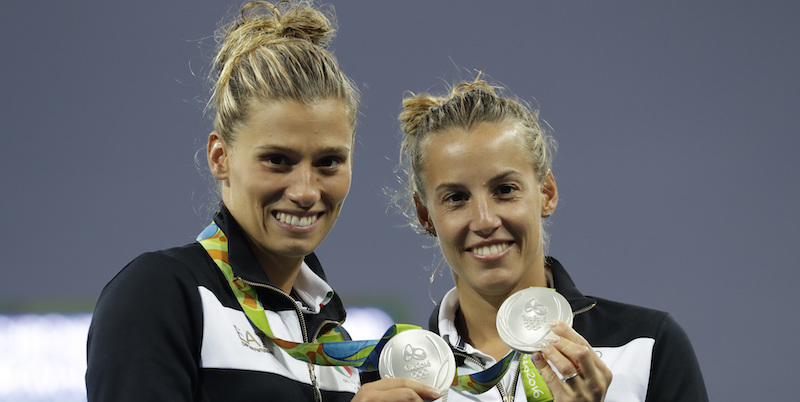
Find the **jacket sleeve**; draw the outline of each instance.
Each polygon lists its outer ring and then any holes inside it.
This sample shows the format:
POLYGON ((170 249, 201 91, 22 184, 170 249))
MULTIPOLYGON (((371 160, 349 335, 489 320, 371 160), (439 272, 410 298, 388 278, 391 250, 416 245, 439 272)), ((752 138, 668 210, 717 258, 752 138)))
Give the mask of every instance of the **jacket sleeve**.
POLYGON ((650 402, 663 401, 683 401, 692 402, 709 400, 700 367, 689 339, 685 332, 674 319, 671 315, 667 314, 660 326, 654 347, 652 364, 646 401, 650 402))
POLYGON ((88 336, 86 384, 89 401, 193 401, 198 393, 202 322, 202 313, 197 285, 188 267, 171 257, 158 253, 148 253, 139 257, 126 266, 102 291, 95 308, 88 336))

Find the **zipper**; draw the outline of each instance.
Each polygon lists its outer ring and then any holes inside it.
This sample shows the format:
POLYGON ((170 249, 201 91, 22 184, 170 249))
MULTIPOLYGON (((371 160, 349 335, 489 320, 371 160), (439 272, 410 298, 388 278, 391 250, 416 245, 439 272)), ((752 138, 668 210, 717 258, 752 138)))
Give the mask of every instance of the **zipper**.
MULTIPOLYGON (((467 360, 469 360, 479 366, 482 370, 486 370, 486 366, 481 361, 474 357, 464 352, 459 351, 454 349, 453 351, 454 355, 465 358, 467 360)), ((508 396, 502 384, 498 381, 495 386, 500 394, 502 401, 507 401, 508 396)))
POLYGON ((338 326, 342 325, 344 321, 324 320, 316 331, 313 337, 308 337, 307 329, 306 326, 302 311, 294 299, 279 288, 275 287, 275 286, 263 284, 246 280, 240 277, 235 277, 250 286, 265 288, 266 289, 273 290, 282 295, 292 302, 299 319, 303 336, 304 342, 310 342, 310 339, 315 339, 320 335, 320 331, 328 324, 333 324, 338 326))
POLYGON ((584 313, 590 310, 596 306, 597 302, 593 302, 592 304, 577 311, 573 312, 573 315, 576 315, 584 313))
POLYGON ((308 333, 304 317, 300 308, 292 297, 280 289, 274 286, 259 283, 246 280, 240 277, 236 278, 253 287, 258 287, 275 291, 279 294, 290 300, 298 316, 299 322, 300 323, 303 340, 303 342, 309 342, 308 333))
MULTIPOLYGON (((274 286, 259 283, 246 280, 240 277, 236 278, 253 287, 258 287, 274 291, 288 299, 294 308, 298 318, 304 343, 310 342, 308 334, 308 330, 305 321, 302 310, 291 296, 282 290, 274 286)), ((314 400, 317 402, 322 402, 322 396, 316 376, 313 364, 308 363, 309 375, 314 391, 314 400)), ((316 332, 314 336, 314 340, 319 334, 319 332, 326 324, 331 323, 342 325, 339 322, 326 319, 316 332)))

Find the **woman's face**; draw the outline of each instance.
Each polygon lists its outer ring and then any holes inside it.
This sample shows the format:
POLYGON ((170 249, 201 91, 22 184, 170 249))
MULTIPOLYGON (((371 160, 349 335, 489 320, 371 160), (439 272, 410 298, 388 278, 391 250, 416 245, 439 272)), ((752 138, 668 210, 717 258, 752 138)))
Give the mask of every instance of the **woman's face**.
POLYGON ((482 295, 504 296, 527 286, 546 286, 541 237, 541 217, 553 211, 557 202, 557 191, 552 174, 548 173, 543 183, 539 184, 528 148, 514 125, 507 123, 480 123, 469 131, 453 128, 432 134, 427 145, 422 175, 427 198, 425 206, 417 202, 417 212, 423 227, 436 233, 443 253, 453 272, 456 284, 460 290, 465 286, 482 295))
POLYGON ((208 154, 211 171, 221 184, 224 203, 246 234, 260 262, 274 264, 296 264, 319 245, 329 232, 336 221, 351 184, 353 129, 345 102, 339 100, 327 99, 304 105, 295 101, 255 102, 249 109, 245 124, 238 131, 232 144, 225 143, 215 132, 209 137, 208 154))

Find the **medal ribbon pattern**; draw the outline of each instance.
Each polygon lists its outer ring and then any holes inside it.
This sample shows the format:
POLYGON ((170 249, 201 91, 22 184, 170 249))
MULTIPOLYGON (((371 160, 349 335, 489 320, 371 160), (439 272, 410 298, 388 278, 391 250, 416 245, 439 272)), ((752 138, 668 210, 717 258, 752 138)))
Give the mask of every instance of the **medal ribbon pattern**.
POLYGON ((451 387, 456 390, 473 394, 480 394, 485 392, 492 388, 500 381, 507 371, 517 352, 512 351, 494 365, 485 370, 469 375, 456 375, 451 387))
POLYGON ((527 402, 550 402, 554 400, 552 394, 538 369, 535 367, 528 354, 523 354, 520 361, 521 367, 520 373, 527 402))
MULTIPOLYGON (((276 338, 270 328, 263 306, 259 300, 256 290, 239 278, 235 277, 228 261, 228 244, 227 235, 213 222, 199 234, 197 239, 222 272, 250 322, 259 329, 273 342, 295 359, 321 366, 353 366, 363 371, 377 371, 380 352, 387 341, 399 332, 410 329, 419 329, 420 327, 408 324, 393 324, 379 340, 368 340, 346 341, 338 327, 318 337, 315 343, 300 343, 276 338)), ((470 375, 455 376, 452 386, 456 389, 474 394, 482 393, 492 388, 505 374, 514 356, 513 351, 495 365, 486 370, 470 375)))
POLYGON ((259 300, 256 290, 239 278, 235 277, 228 261, 228 246, 227 237, 217 225, 212 223, 201 232, 197 239, 217 265, 227 280, 233 292, 251 323, 265 334, 270 340, 283 349, 291 356, 296 359, 317 365, 326 366, 353 366, 364 371, 376 371, 380 351, 383 345, 395 334, 404 330, 420 327, 404 324, 396 324, 390 327, 380 340, 345 341, 343 335, 338 327, 318 337, 315 343, 302 343, 285 340, 275 337, 270 328, 263 306, 259 300))

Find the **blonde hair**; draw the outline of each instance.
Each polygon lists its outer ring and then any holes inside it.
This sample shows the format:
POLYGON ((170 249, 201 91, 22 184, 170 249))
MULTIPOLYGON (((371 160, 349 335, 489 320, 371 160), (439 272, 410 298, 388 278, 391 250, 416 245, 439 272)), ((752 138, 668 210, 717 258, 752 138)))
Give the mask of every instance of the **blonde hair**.
MULTIPOLYGON (((532 109, 523 101, 515 97, 501 95, 502 87, 490 85, 478 76, 471 82, 464 82, 454 86, 447 96, 437 96, 424 93, 417 95, 409 92, 403 100, 403 109, 399 116, 401 127, 405 135, 401 144, 400 166, 407 176, 403 197, 406 211, 412 207, 411 199, 414 195, 425 205, 427 201, 422 174, 426 155, 425 150, 431 136, 438 132, 452 128, 460 128, 468 130, 480 123, 494 123, 507 122, 517 125, 526 143, 540 184, 551 167, 556 145, 554 139, 540 124, 538 111, 532 109)), ((419 228, 415 214, 405 213, 413 227, 419 228)))
POLYGON ((308 103, 324 99, 337 99, 345 101, 355 130, 359 94, 356 86, 341 70, 335 57, 327 48, 335 35, 336 29, 332 12, 328 16, 320 10, 314 8, 311 0, 296 2, 283 1, 276 4, 260 1, 250 2, 244 5, 238 18, 220 29, 217 33, 218 52, 213 62, 212 79, 214 86, 208 106, 214 110, 214 128, 226 142, 230 143, 235 140, 235 133, 247 116, 247 107, 255 101, 293 101, 308 103))

